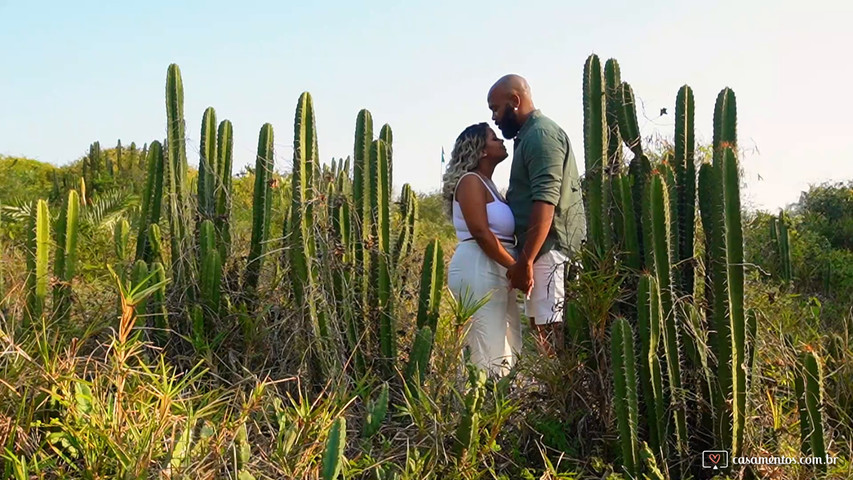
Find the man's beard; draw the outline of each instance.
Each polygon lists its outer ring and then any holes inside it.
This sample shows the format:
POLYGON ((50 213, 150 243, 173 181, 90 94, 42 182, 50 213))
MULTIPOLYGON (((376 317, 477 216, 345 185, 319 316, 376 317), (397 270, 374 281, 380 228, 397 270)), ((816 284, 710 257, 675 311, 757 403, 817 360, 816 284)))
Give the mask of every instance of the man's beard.
POLYGON ((513 139, 518 133, 521 127, 520 123, 517 116, 517 112, 507 104, 504 111, 502 118, 498 126, 501 131, 504 138, 507 139, 513 139))

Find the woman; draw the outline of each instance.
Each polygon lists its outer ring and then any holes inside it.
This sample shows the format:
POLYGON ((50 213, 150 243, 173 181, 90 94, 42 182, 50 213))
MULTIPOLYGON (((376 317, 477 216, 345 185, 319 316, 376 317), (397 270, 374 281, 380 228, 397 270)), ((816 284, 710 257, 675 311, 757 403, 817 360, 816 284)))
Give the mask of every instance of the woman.
POLYGON ((506 271, 515 261, 514 217, 508 205, 493 183, 492 177, 495 167, 508 157, 507 149, 486 122, 467 127, 457 138, 444 178, 443 194, 446 212, 453 222, 459 242, 449 266, 448 285, 458 302, 465 298, 475 302, 490 294, 489 301, 473 314, 466 340, 472 362, 492 374, 504 376, 514 363, 522 344, 519 313, 515 293, 506 277, 506 271))

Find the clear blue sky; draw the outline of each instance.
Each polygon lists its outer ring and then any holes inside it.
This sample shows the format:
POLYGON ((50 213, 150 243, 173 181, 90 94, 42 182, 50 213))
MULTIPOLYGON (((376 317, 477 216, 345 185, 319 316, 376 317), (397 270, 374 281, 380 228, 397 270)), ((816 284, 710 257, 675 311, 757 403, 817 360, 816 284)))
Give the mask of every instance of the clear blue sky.
MULTIPOLYGON (((774 209, 796 200, 810 182, 853 179, 853 96, 846 84, 853 76, 848 50, 853 43, 851 2, 766 0, 720 1, 596 1, 442 1, 311 2, 159 1, 133 2, 28 2, 0 0, 0 154, 30 157, 61 165, 83 156, 92 140, 111 147, 118 140, 140 144, 165 136, 165 77, 168 64, 179 63, 184 78, 189 160, 196 165, 201 114, 208 105, 233 122, 235 134, 235 172, 252 161, 261 124, 274 124, 277 170, 290 170, 294 109, 301 91, 310 91, 315 101, 322 161, 351 154, 356 114, 362 107, 371 110, 377 128, 390 122, 395 140, 394 189, 409 181, 419 192, 439 188, 441 147, 449 154, 457 134, 468 124, 490 120, 486 91, 499 76, 513 71, 528 78, 537 107, 560 123, 572 139, 579 167, 583 171, 581 88, 583 62, 590 53, 620 61, 623 79, 631 83, 646 112, 639 111, 642 133, 672 136, 675 94, 684 82, 694 87, 698 139, 711 140, 713 104, 719 90, 729 85, 737 95, 740 145, 751 151, 744 159, 747 205, 774 209), (657 117, 661 107, 668 107, 669 116, 657 117)), ((495 181, 505 187, 510 161, 498 166, 495 181)))

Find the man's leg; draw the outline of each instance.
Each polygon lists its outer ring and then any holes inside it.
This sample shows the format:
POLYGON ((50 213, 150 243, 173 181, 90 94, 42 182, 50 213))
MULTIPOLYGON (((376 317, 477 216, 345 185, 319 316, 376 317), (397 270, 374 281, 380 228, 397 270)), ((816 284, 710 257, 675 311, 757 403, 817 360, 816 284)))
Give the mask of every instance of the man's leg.
POLYGON ((555 354, 558 346, 562 345, 562 309, 565 295, 564 288, 564 272, 566 264, 566 256, 559 252, 551 251, 541 256, 533 265, 534 286, 529 299, 526 303, 526 313, 530 320, 531 330, 535 335, 540 352, 550 356, 555 354))

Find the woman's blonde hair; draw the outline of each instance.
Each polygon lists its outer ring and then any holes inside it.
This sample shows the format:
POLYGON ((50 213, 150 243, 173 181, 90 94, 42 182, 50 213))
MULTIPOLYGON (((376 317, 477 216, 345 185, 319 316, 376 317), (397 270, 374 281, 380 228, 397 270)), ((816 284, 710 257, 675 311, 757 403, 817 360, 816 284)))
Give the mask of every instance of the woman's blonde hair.
POLYGON ((487 123, 483 122, 469 126, 458 136, 451 154, 451 158, 443 178, 443 196, 445 212, 452 220, 452 208, 456 185, 462 175, 475 169, 479 164, 481 154, 486 146, 486 140, 489 127, 487 123))

